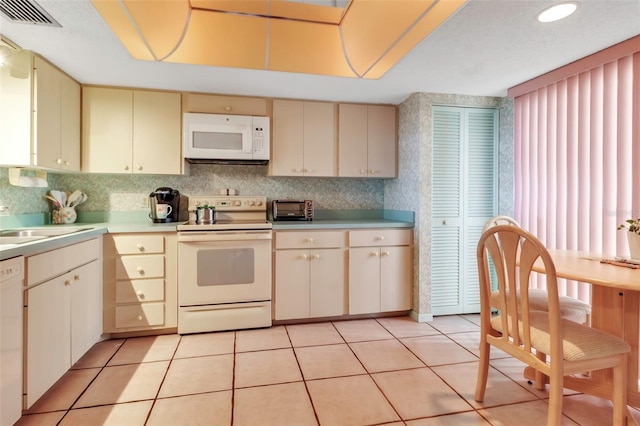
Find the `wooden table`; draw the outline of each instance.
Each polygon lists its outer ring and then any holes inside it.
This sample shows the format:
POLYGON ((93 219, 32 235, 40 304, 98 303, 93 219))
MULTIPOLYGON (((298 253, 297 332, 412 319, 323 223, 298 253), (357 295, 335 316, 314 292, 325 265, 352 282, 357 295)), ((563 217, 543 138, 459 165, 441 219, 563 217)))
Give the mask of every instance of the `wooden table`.
MULTIPOLYGON (((640 269, 633 269, 626 267, 600 263, 600 257, 577 251, 549 250, 555 264, 558 278, 562 278, 592 284, 592 310, 591 325, 625 340, 632 347, 628 359, 628 404, 640 409, 640 395, 638 383, 639 369, 640 301, 640 269)), ((565 377, 564 387, 609 399, 611 394, 612 372, 608 370, 592 371, 589 377, 582 378, 573 376, 565 377)), ((532 268, 539 272, 544 272, 540 262, 532 268)), ((526 371, 525 376, 530 379, 531 371, 526 371)))

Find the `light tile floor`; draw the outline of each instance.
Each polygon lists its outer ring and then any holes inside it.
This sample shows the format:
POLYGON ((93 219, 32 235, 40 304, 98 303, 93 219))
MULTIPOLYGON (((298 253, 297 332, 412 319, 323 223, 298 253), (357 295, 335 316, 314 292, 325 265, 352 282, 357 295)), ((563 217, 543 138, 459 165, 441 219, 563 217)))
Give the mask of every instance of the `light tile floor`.
MULTIPOLYGON (((147 425, 319 425, 464 425, 540 425, 545 423, 548 393, 537 390, 522 378, 523 365, 494 348, 485 402, 479 403, 473 399, 478 361, 478 315, 436 317, 431 323, 417 323, 407 317, 385 318, 280 326, 264 329, 179 336, 173 335, 110 340, 97 344, 21 418, 17 425, 111 425, 124 426, 147 425)), ((605 425, 611 423, 611 405, 608 401, 567 391, 564 398, 563 425, 605 425)), ((635 420, 640 422, 640 412, 634 412, 635 420)))

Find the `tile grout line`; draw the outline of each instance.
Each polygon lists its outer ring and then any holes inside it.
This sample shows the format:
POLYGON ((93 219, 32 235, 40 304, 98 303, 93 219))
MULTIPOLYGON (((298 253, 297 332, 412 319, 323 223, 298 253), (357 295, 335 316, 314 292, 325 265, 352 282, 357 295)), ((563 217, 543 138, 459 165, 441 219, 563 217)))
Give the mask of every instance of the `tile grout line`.
POLYGON ((297 365, 302 379, 302 382, 305 388, 311 407, 312 408, 317 425, 320 425, 320 420, 309 389, 303 372, 294 346, 290 336, 288 328, 284 325, 285 332, 287 336, 291 345, 292 351, 296 360, 297 365))

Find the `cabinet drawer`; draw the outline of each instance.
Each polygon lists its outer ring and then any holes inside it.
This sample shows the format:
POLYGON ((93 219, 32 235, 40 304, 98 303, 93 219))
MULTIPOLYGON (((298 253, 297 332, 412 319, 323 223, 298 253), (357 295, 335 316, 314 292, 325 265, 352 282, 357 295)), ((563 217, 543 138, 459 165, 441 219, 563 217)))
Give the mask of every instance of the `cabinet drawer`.
POLYGON ((276 249, 303 248, 328 248, 345 247, 346 233, 341 231, 276 231, 276 249))
POLYGON ((164 277, 164 255, 141 255, 139 256, 124 256, 116 261, 116 279, 119 280, 164 277))
POLYGON ((380 229, 375 230, 365 230, 349 231, 349 247, 374 246, 394 246, 407 245, 411 244, 412 230, 380 229))
POLYGON ((117 306, 115 309, 115 324, 116 328, 125 328, 155 326, 164 324, 164 303, 144 303, 144 304, 125 306, 117 306))
POLYGON ((77 267, 88 263, 101 257, 101 247, 100 238, 95 238, 90 240, 57 249, 36 255, 27 258, 27 285, 31 285, 45 280, 50 279, 77 267))
POLYGON ((122 281, 116 282, 116 303, 136 303, 145 302, 164 301, 164 279, 151 279, 149 280, 122 281))
POLYGON ((114 236, 113 238, 116 251, 120 254, 139 254, 164 253, 164 237, 160 235, 151 235, 139 234, 141 235, 121 236, 114 236))
POLYGON ((267 100, 263 98, 252 98, 198 94, 186 94, 185 99, 184 112, 205 113, 265 116, 267 115, 267 100))

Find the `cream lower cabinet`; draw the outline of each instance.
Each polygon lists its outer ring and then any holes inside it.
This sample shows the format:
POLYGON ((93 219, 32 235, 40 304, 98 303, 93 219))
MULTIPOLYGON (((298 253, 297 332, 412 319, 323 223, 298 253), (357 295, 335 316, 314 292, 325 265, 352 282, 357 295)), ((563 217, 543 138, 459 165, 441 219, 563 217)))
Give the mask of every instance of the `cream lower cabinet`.
POLYGON ((26 408, 30 407, 76 362, 102 337, 102 248, 101 237, 27 258, 27 281, 28 289, 25 294, 26 314, 26 381, 26 408))
POLYGON ((402 311, 411 309, 412 291, 412 230, 398 230, 380 229, 378 230, 361 230, 349 231, 349 306, 348 313, 352 315, 385 312, 402 311))
POLYGON ((83 129, 82 134, 83 172, 138 174, 180 174, 182 170, 181 143, 181 97, 180 93, 114 88, 92 87, 83 87, 82 109, 83 129))
POLYGON ((345 241, 346 233, 342 231, 277 231, 275 238, 275 320, 281 320, 340 316, 346 314, 346 277, 345 270, 346 260, 345 241))
POLYGON ((104 279, 104 320, 105 332, 112 333, 160 329, 177 327, 177 233, 150 233, 110 234, 105 237, 104 250, 105 256, 104 279))

